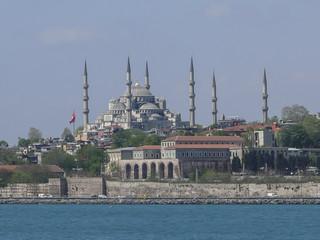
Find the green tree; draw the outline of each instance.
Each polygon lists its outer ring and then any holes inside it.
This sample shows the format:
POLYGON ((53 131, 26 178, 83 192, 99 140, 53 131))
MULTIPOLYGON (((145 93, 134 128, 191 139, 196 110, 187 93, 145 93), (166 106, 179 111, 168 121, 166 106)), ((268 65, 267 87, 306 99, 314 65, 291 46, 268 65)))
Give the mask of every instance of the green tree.
POLYGON ((111 148, 119 148, 131 146, 140 146, 140 144, 143 144, 145 134, 139 129, 129 129, 127 130, 119 131, 114 135, 113 142, 113 147, 111 148), (130 140, 131 138, 135 138, 131 140, 131 143, 130 140))
POLYGON ((82 168, 93 176, 99 176, 101 171, 105 164, 109 162, 109 160, 108 156, 103 150, 96 147, 97 146, 90 145, 86 145, 81 149, 77 151, 77 158, 79 161, 80 167, 83 167, 82 168))
POLYGON ((72 134, 71 130, 69 128, 65 128, 61 136, 61 138, 63 138, 68 142, 73 142, 74 140, 74 136, 72 134))
POLYGON ((278 116, 274 115, 276 116, 272 116, 271 118, 268 118, 267 123, 272 123, 280 121, 279 120, 278 116))
POLYGON ((241 165, 240 158, 238 157, 233 157, 232 162, 232 171, 235 172, 240 172, 241 170, 241 165))
POLYGON ((246 132, 242 134, 241 133, 241 137, 245 140, 243 141, 243 145, 245 149, 245 150, 250 151, 253 149, 254 143, 254 132, 253 128, 249 126, 248 128, 247 126, 246 132))
POLYGON ((298 148, 309 147, 310 145, 310 140, 308 135, 306 131, 302 125, 300 124, 295 124, 293 125, 289 125, 282 127, 279 131, 277 135, 277 142, 279 146, 284 147, 291 147, 298 148))
POLYGON ((19 158, 15 150, 15 149, 10 148, 6 148, 4 149, 0 149, 0 164, 3 165, 13 165, 22 164, 26 162, 23 159, 19 158))
POLYGON ((76 164, 73 156, 67 153, 62 149, 61 148, 59 149, 54 149, 46 154, 45 154, 43 159, 42 162, 43 164, 52 165, 56 165, 63 169, 64 171, 68 173, 72 171, 72 169, 76 167, 76 164))
POLYGON ((33 179, 33 178, 32 174, 19 170, 15 170, 12 175, 11 177, 11 181, 9 182, 14 183, 30 183, 34 182, 33 179))
POLYGON ((312 147, 316 147, 316 148, 320 147, 320 120, 313 116, 307 116, 303 121, 302 125, 307 133, 310 140, 310 146, 312 147))
POLYGON ((282 120, 291 120, 298 123, 302 123, 305 117, 309 116, 309 112, 308 109, 301 105, 295 104, 290 107, 288 106, 282 108, 282 120))
POLYGON ((82 130, 83 132, 84 127, 82 126, 80 126, 76 128, 75 133, 75 134, 79 134, 82 130))
POLYGON ((287 159, 280 153, 278 153, 277 156, 277 170, 282 172, 288 170, 289 170, 289 164, 287 159))
POLYGON ((227 136, 229 135, 225 132, 221 130, 217 130, 213 132, 213 136, 227 136))
POLYGON ((29 131, 28 136, 30 140, 36 139, 40 139, 42 138, 42 134, 40 130, 33 127, 31 127, 29 131))
POLYGON ((257 170, 257 155, 256 151, 252 150, 249 150, 251 151, 245 153, 243 159, 243 163, 245 164, 245 168, 252 171, 256 172, 257 170))
POLYGON ((7 142, 3 140, 0 140, 0 147, 5 147, 5 148, 9 146, 7 142))
POLYGON ((21 147, 28 147, 30 144, 30 140, 29 139, 21 138, 20 138, 18 142, 18 146, 21 147))
POLYGON ((144 140, 143 145, 159 145, 161 144, 161 140, 165 139, 164 138, 156 134, 154 134, 146 136, 144 140))

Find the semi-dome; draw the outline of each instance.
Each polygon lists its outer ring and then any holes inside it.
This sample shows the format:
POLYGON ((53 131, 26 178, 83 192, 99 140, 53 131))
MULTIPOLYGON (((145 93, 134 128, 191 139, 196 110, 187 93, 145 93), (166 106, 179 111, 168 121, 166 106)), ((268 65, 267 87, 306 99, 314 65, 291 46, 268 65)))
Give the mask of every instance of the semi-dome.
POLYGON ((125 110, 125 105, 122 103, 111 103, 113 104, 109 104, 109 110, 125 110))
POLYGON ((155 104, 151 103, 147 103, 143 104, 139 109, 142 110, 159 110, 159 109, 155 104))

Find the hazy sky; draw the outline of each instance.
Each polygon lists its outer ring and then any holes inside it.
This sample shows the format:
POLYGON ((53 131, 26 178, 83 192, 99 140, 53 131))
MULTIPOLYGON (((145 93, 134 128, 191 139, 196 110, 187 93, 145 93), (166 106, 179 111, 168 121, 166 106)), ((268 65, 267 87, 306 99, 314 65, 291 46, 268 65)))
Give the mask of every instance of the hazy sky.
POLYGON ((42 132, 44 137, 59 137, 65 127, 70 127, 69 122, 74 109, 76 116, 76 127, 83 124, 82 109, 84 60, 87 59, 89 88, 89 122, 93 122, 100 113, 107 110, 109 100, 113 97, 117 98, 125 92, 126 68, 128 53, 130 57, 133 82, 138 77, 140 84, 144 83, 145 60, 148 56, 151 91, 155 96, 167 98, 167 107, 181 113, 183 120, 189 120, 189 110, 188 85, 191 53, 194 57, 196 104, 196 123, 207 125, 212 122, 211 107, 211 88, 213 67, 216 75, 218 104, 218 120, 223 112, 226 116, 237 115, 249 121, 262 120, 262 92, 263 70, 266 66, 268 84, 269 104, 269 116, 280 116, 282 107, 297 104, 304 105, 312 114, 320 111, 318 100, 320 68, 320 1, 271 0, 267 1, 251 0, 234 1, 222 0, 174 0, 123 0, 105 1, 57 0, 53 1, 35 0, 2 0, 0 10, 0 67, 1 71, 0 92, 0 140, 5 140, 12 145, 17 144, 19 137, 27 137, 30 127, 38 128, 42 132))

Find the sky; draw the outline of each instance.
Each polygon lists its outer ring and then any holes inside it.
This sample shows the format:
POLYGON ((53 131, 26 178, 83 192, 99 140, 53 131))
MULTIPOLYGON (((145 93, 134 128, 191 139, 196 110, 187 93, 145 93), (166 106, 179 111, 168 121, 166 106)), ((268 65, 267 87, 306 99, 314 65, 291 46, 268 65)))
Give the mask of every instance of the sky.
POLYGON ((281 108, 295 104, 303 105, 313 114, 320 111, 317 99, 320 87, 320 13, 320 1, 276 0, 263 1, 257 0, 203 0, 199 1, 189 0, 100 0, 85 1, 81 0, 2 0, 0 11, 0 69, 1 73, 0 88, 0 140, 5 140, 11 145, 16 145, 19 137, 26 138, 31 127, 39 129, 45 137, 60 137, 65 127, 72 128, 69 122, 74 110, 76 115, 76 127, 83 125, 82 106, 84 61, 87 60, 89 90, 89 123, 93 122, 100 113, 108 110, 109 99, 120 97, 125 91, 127 57, 130 56, 132 80, 138 79, 140 84, 144 84, 145 62, 148 57, 150 82, 152 95, 166 98, 168 109, 181 113, 183 120, 189 121, 189 75, 191 54, 194 61, 196 120, 196 124, 207 125, 212 124, 211 103, 213 68, 216 76, 218 104, 218 120, 223 113, 227 116, 238 116, 249 121, 262 121, 262 84, 264 67, 267 72, 269 116, 281 116, 281 108))

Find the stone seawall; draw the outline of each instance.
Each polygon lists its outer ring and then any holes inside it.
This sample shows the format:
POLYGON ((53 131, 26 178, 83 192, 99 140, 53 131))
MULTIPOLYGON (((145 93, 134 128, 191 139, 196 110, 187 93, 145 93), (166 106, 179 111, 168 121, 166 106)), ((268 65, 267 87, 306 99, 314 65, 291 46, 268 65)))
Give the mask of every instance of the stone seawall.
POLYGON ((209 197, 226 198, 263 198, 268 196, 268 194, 272 193, 277 196, 283 198, 313 198, 315 195, 320 193, 320 184, 311 182, 309 183, 298 184, 294 183, 274 184, 206 184, 184 183, 164 183, 142 182, 119 182, 107 181, 107 197, 138 197, 144 195, 150 197, 173 198, 205 198, 209 197))
POLYGON ((79 198, 62 198, 48 199, 34 198, 28 199, 18 198, 14 199, 10 198, 0 198, 0 204, 107 204, 111 205, 120 204, 124 204, 128 205, 132 204, 139 205, 137 204, 156 205, 184 205, 188 204, 201 205, 205 204, 210 205, 277 205, 281 204, 308 205, 316 205, 320 204, 320 198, 255 198, 224 198, 210 199, 206 198, 194 199, 172 198, 107 198, 101 199, 79 198))
POLYGON ((49 179, 49 183, 43 184, 10 184, 6 187, 0 188, 0 198, 36 198, 40 194, 51 195, 56 198, 64 197, 75 198, 89 198, 95 195, 105 195, 110 198, 136 198, 140 197, 157 198, 182 198, 186 199, 201 198, 264 198, 272 194, 281 198, 312 198, 316 196, 320 196, 320 184, 311 182, 307 183, 256 184, 206 184, 184 183, 169 183, 147 182, 134 182, 106 181, 102 178, 72 178, 60 179, 49 179))

